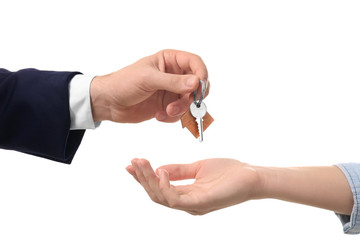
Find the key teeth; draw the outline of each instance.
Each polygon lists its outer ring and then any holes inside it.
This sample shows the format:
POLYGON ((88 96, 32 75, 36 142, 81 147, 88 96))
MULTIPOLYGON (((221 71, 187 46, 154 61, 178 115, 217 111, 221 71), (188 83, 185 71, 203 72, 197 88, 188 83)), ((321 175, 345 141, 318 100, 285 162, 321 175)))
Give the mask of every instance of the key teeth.
POLYGON ((185 113, 181 118, 182 127, 185 128, 187 128, 195 138, 198 138, 200 134, 199 133, 197 122, 195 117, 193 117, 189 110, 188 112, 185 113))
POLYGON ((196 130, 197 128, 196 136, 194 137, 199 138, 200 136, 200 126, 197 119, 195 119, 195 122, 197 127, 196 130))
MULTIPOLYGON (((199 138, 199 141, 202 142, 201 139, 200 132, 201 128, 197 118, 196 118, 192 115, 191 110, 188 110, 181 118, 181 123, 183 128, 187 128, 195 138, 199 138)), ((202 119, 203 125, 203 132, 205 132, 208 127, 214 122, 214 120, 211 115, 210 115, 207 111, 205 115, 202 119)))
POLYGON ((193 134, 195 138, 199 138, 200 136, 200 127, 198 121, 195 119, 194 121, 197 127, 193 129, 195 130, 193 133, 193 134))

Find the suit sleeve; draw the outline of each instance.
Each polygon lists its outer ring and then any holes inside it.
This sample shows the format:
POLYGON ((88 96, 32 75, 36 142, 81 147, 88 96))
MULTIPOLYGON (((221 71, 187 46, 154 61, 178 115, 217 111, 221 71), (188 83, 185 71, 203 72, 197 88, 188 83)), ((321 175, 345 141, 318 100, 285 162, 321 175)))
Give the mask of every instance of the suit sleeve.
POLYGON ((80 144, 84 134, 84 130, 70 130, 69 93, 68 85, 71 80, 79 72, 65 72, 41 71, 34 69, 26 69, 15 72, 11 72, 4 69, 0 69, 0 148, 19 151, 56 161, 70 164, 80 144))

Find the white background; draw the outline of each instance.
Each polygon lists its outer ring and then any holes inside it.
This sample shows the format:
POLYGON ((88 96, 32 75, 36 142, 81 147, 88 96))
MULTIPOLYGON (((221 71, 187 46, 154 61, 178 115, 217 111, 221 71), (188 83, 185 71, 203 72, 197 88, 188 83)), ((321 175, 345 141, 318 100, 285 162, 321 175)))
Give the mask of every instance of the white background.
POLYGON ((215 121, 205 133, 204 142, 200 144, 187 130, 183 130, 180 123, 164 124, 154 120, 138 124, 119 124, 103 122, 99 129, 87 132, 72 164, 67 165, 11 151, 0 150, 0 239, 258 239, 344 239, 357 238, 344 235, 339 221, 333 212, 274 200, 253 201, 202 216, 194 216, 153 203, 142 188, 125 170, 133 157, 148 158, 154 167, 171 163, 187 163, 206 158, 229 157, 253 164, 269 166, 308 166, 360 161, 360 3, 356 1, 287 1, 191 1, 147 0, 107 1, 27 1, 1 0, 0 5, 0 66, 13 71, 29 67, 47 70, 70 70, 99 75, 114 71, 162 49, 171 48, 193 52, 201 56, 207 65, 212 86, 209 97, 205 101, 215 121))

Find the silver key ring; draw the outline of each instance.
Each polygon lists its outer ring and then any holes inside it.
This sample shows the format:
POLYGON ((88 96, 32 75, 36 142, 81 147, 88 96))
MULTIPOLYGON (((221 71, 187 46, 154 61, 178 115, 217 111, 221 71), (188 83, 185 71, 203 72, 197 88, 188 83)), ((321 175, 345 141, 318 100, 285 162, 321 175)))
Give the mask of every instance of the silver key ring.
POLYGON ((194 103, 198 108, 200 107, 202 102, 204 98, 205 92, 205 84, 203 80, 200 80, 202 92, 201 93, 200 99, 198 100, 196 100, 197 90, 197 88, 194 92, 193 97, 194 103))

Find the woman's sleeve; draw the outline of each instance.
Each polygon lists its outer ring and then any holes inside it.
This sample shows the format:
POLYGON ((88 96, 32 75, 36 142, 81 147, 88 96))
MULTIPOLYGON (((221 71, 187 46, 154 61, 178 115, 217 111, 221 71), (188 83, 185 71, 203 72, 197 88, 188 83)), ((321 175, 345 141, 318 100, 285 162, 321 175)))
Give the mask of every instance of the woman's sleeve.
POLYGON ((351 215, 346 215, 336 214, 339 218, 343 225, 343 229, 344 233, 349 234, 360 234, 360 163, 344 163, 337 165, 343 172, 347 178, 353 194, 353 199, 354 203, 351 215))

